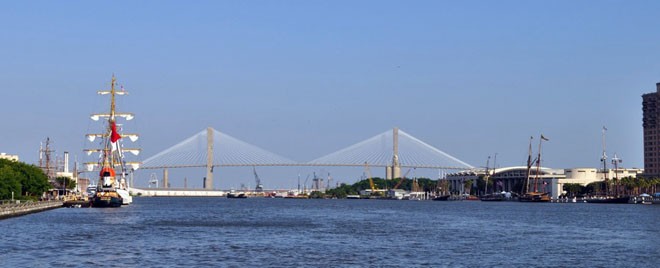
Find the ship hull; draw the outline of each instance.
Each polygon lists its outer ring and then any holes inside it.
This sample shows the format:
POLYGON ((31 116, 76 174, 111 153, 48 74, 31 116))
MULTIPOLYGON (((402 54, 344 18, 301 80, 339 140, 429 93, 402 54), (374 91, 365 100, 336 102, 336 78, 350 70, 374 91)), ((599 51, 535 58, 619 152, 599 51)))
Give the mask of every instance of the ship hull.
POLYGON ((599 203, 622 204, 626 204, 628 203, 630 198, 628 197, 617 197, 615 198, 594 198, 586 199, 586 202, 589 203, 599 203))
POLYGON ((450 196, 451 195, 444 195, 442 196, 438 196, 432 199, 434 201, 448 201, 450 196))
POLYGON ((503 201, 505 200, 505 196, 501 194, 491 194, 483 196, 479 199, 482 201, 503 201))
POLYGON ((551 201, 550 196, 546 193, 530 193, 522 195, 518 199, 518 201, 523 202, 549 202, 551 201))
POLYGON ((105 208, 106 207, 121 207, 123 202, 123 201, 121 197, 109 196, 95 196, 92 200, 92 206, 95 207, 105 208))

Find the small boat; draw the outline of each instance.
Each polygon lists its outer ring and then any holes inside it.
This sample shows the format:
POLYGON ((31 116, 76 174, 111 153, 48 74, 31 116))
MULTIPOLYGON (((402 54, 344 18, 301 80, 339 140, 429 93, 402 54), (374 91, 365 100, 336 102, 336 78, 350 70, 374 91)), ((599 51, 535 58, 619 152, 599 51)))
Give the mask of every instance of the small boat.
POLYGON ((448 201, 450 197, 450 195, 440 195, 442 196, 437 196, 432 199, 434 201, 448 201))
POLYGON ((86 208, 91 206, 90 202, 86 200, 68 200, 64 202, 63 203, 63 207, 70 208, 86 208))
POLYGON ((247 198, 247 195, 243 192, 236 192, 233 190, 230 191, 230 192, 226 194, 226 197, 229 198, 247 198))
POLYGON ((480 200, 483 201, 504 201, 506 198, 504 194, 500 193, 490 193, 492 194, 487 194, 480 197, 480 200))
POLYGON ((481 200, 476 196, 472 195, 466 195, 464 199, 464 200, 469 201, 477 201, 481 200))
POLYGON ((630 197, 629 202, 627 203, 636 204, 653 204, 654 199, 653 198, 651 195, 647 194, 640 194, 642 195, 630 197))
POLYGON ((587 198, 586 197, 585 202, 590 203, 608 203, 627 204, 631 198, 627 196, 618 197, 610 196, 599 196, 597 197, 587 198))
POLYGON ((523 202, 549 202, 552 200, 551 199, 548 193, 534 192, 529 192, 522 195, 518 198, 518 201, 523 202))

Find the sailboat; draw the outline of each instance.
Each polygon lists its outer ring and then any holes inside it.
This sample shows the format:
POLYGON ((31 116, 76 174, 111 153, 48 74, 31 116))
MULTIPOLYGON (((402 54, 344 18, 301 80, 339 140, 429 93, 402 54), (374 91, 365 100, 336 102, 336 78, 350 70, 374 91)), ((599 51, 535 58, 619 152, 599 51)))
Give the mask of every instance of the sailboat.
POLYGON ((436 185, 436 189, 435 196, 431 199, 434 201, 445 201, 449 200, 450 196, 451 196, 448 190, 449 188, 449 184, 443 171, 443 173, 439 174, 438 180, 436 185))
MULTIPOLYGON (((503 193, 499 193, 495 191, 495 186, 492 193, 488 193, 488 179, 489 181, 491 174, 490 176, 489 165, 490 157, 489 155, 487 162, 485 170, 484 181, 485 181, 484 185, 484 193, 479 199, 482 201, 501 201, 505 200, 505 196, 503 193)), ((494 175, 496 171, 495 166, 496 168, 496 160, 497 154, 495 154, 495 157, 493 171, 494 175)))
POLYGON ((530 192, 529 178, 530 180, 530 172, 532 165, 532 146, 531 144, 533 137, 530 137, 529 150, 528 158, 527 163, 526 180, 524 184, 523 194, 517 199, 521 202, 549 202, 551 201, 550 197, 548 193, 538 191, 538 182, 540 173, 541 151, 541 145, 543 141, 549 140, 542 135, 541 135, 539 143, 539 150, 538 155, 535 162, 537 164, 535 177, 534 182, 534 190, 530 192))
POLYGON ((139 154, 140 149, 128 148, 123 148, 122 143, 123 138, 127 138, 133 142, 138 139, 138 134, 121 134, 121 125, 116 122, 119 117, 128 120, 133 119, 134 115, 130 113, 117 113, 115 107, 115 97, 129 94, 121 86, 121 90, 116 89, 117 84, 116 79, 113 74, 111 85, 111 90, 106 90, 98 91, 98 95, 109 95, 111 99, 109 113, 95 114, 90 115, 92 120, 97 121, 103 118, 107 118, 107 125, 105 125, 105 132, 98 134, 86 134, 87 139, 92 142, 97 138, 101 139, 101 148, 83 150, 89 155, 96 153, 100 154, 97 162, 86 163, 87 171, 99 170, 99 178, 95 194, 91 197, 92 207, 118 207, 132 203, 132 198, 130 195, 130 187, 127 176, 139 168, 139 162, 126 162, 125 157, 125 153, 139 154))

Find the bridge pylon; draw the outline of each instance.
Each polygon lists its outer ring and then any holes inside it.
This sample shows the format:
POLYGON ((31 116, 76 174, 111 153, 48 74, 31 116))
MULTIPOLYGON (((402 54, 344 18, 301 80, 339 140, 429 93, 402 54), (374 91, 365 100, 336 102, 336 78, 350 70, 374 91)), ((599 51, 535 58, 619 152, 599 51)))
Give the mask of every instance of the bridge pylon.
POLYGON ((214 129, 208 126, 207 131, 207 157, 206 170, 207 172, 206 176, 206 180, 204 181, 204 185, 206 189, 213 189, 213 168, 214 164, 213 159, 213 155, 214 133, 214 129))
POLYGON ((399 130, 396 126, 393 130, 393 150, 392 165, 386 167, 386 179, 390 179, 399 178, 401 175, 401 165, 399 161, 399 141, 398 143, 399 130))

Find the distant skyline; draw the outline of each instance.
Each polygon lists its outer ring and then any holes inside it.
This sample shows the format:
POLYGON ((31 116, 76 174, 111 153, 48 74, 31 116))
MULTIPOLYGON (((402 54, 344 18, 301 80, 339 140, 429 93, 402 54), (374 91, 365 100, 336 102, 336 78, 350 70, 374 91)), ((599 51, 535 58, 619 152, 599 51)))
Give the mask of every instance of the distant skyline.
MULTIPOLYGON (((209 126, 249 143, 299 162, 309 161, 396 127, 473 166, 484 166, 488 157, 497 153, 498 166, 524 165, 529 136, 550 138, 543 148, 544 166, 555 168, 599 167, 601 152, 601 128, 607 126, 607 155, 623 158, 623 166, 643 168, 642 93, 654 92, 660 79, 660 22, 656 14, 660 7, 658 1, 194 1, 125 1, 103 2, 73 1, 62 2, 38 1, 30 2, 3 2, 1 12, 0 68, 2 129, 0 152, 19 155, 22 162, 37 163, 39 143, 50 137, 57 154, 68 151, 82 162, 90 160, 81 151, 90 146, 83 134, 96 131, 99 125, 88 119, 90 113, 107 111, 107 99, 96 95, 96 91, 108 87, 113 72, 131 95, 118 101, 119 109, 137 114, 127 131, 141 133, 142 160, 184 140, 209 126)), ((314 172, 331 172, 336 181, 353 182, 363 173, 359 168, 266 168, 258 169, 266 187, 295 187, 299 172, 303 179, 314 172)), ((229 168, 218 172, 216 188, 238 188, 242 182, 253 187, 252 169, 229 168)), ((200 186, 204 170, 170 171, 179 187, 183 185, 181 177, 187 177, 189 186, 200 186)), ((437 170, 415 171, 421 176, 437 177, 437 170)), ((145 184, 152 171, 142 171, 138 184, 145 184)), ((377 169, 373 176, 384 176, 384 171, 377 169)))

